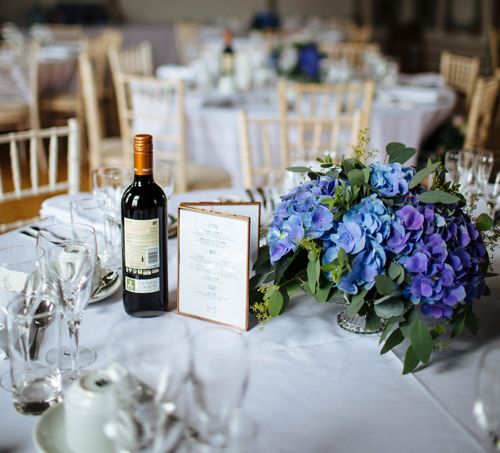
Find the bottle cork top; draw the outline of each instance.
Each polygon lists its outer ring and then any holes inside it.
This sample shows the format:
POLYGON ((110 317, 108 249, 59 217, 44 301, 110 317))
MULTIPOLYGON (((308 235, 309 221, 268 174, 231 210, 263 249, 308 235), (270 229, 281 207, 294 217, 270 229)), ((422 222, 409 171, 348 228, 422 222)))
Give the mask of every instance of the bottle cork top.
POLYGON ((136 152, 151 153, 153 149, 153 144, 152 135, 148 134, 136 134, 134 137, 134 151, 136 152))

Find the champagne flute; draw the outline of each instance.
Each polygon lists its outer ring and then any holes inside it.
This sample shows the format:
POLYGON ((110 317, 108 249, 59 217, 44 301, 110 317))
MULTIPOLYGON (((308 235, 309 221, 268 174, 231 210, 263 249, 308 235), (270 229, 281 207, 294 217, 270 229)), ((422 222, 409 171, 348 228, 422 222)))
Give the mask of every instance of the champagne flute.
MULTIPOLYGON (((94 272, 92 286, 95 287, 100 282, 100 270, 97 261, 97 250, 95 229, 88 225, 76 223, 62 223, 45 226, 41 228, 38 233, 37 240, 37 245, 44 249, 47 255, 49 250, 55 245, 69 245, 75 242, 84 243, 89 248, 94 259, 94 272)), ((58 351, 54 350, 49 352, 47 360, 54 362, 61 359, 61 366, 71 369, 72 363, 70 347, 63 347, 58 351), (55 356, 56 354, 62 355, 60 359, 55 356)), ((91 365, 96 359, 96 352, 90 348, 79 346, 79 364, 82 368, 91 365)), ((54 287, 58 288, 57 279, 52 278, 54 287)), ((68 332, 70 332, 70 327, 68 323, 68 332)))
POLYGON ((476 399, 473 412, 479 427, 491 438, 494 450, 500 452, 500 345, 497 341, 495 345, 486 350, 481 359, 476 386, 476 399))
POLYGON ((474 174, 478 190, 478 194, 483 194, 487 188, 488 182, 492 172, 494 163, 494 157, 491 151, 482 150, 477 152, 475 160, 474 170, 474 174))
POLYGON ((87 243, 74 241, 59 244, 49 249, 47 258, 48 270, 58 285, 62 298, 62 315, 67 323, 72 341, 70 352, 71 366, 69 378, 74 380, 79 377, 80 371, 78 346, 79 342, 79 331, 84 311, 90 298, 96 258, 95 251, 87 243))

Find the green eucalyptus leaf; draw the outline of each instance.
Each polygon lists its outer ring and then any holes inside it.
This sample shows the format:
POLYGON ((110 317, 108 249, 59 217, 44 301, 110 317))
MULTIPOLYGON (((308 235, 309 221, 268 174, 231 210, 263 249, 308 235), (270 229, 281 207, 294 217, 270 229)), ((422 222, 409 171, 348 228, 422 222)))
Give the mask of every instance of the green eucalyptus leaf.
POLYGON ((363 171, 359 169, 354 169, 350 171, 349 170, 348 177, 349 181, 351 184, 351 186, 359 186, 365 183, 365 175, 363 171))
POLYGON ((404 360, 403 372, 403 376, 411 372, 416 368, 419 363, 419 360, 412 346, 409 346, 409 347, 406 352, 404 360))
POLYGON ((413 157, 416 153, 416 148, 408 148, 404 145, 396 142, 391 142, 386 147, 386 151, 389 157, 389 163, 398 163, 403 164, 413 157))
POLYGON ((259 248, 258 253, 258 257, 253 267, 253 270, 261 272, 262 272, 263 267, 265 269, 272 267, 271 263, 270 262, 270 253, 269 248, 267 245, 259 248))
POLYGON ((343 266, 348 263, 348 256, 345 250, 341 247, 340 247, 338 251, 337 258, 338 262, 340 266, 343 266))
POLYGON ((325 277, 321 278, 316 290, 316 300, 321 303, 326 302, 329 298, 330 292, 332 288, 332 285, 330 281, 329 282, 325 277))
POLYGON ((379 344, 381 344, 391 332, 395 325, 400 322, 403 318, 402 316, 397 316, 399 317, 395 317, 387 319, 385 326, 380 336, 379 340, 379 344))
POLYGON ((289 254, 284 258, 275 263, 275 270, 274 279, 277 284, 280 283, 283 276, 289 267, 297 257, 302 249, 298 248, 293 254, 289 254))
POLYGON ((410 340, 415 353, 418 358, 420 362, 426 363, 429 361, 433 346, 433 342, 431 333, 423 323, 419 320, 414 323, 410 332, 410 340))
POLYGON ((476 224, 477 228, 481 231, 487 231, 491 229, 493 227, 494 223, 493 219, 486 214, 482 212, 476 220, 476 224))
POLYGON ((364 176, 364 181, 367 185, 369 182, 371 173, 371 169, 370 167, 366 167, 362 169, 364 176))
POLYGON ((365 326, 367 330, 371 330, 376 331, 382 328, 382 320, 374 311, 370 310, 366 315, 365 318, 365 326))
POLYGON ((409 188, 411 189, 415 187, 423 181, 426 177, 435 172, 437 168, 441 167, 441 163, 439 160, 438 162, 431 164, 417 172, 410 181, 409 184, 409 188))
POLYGON ((453 204, 458 202, 460 198, 455 195, 443 191, 438 189, 434 190, 428 191, 418 195, 417 197, 421 202, 426 203, 431 203, 433 204, 437 203, 448 204, 453 204))
POLYGON ((381 355, 391 350, 398 345, 404 341, 404 337, 401 332, 400 329, 395 329, 388 338, 381 350, 380 353, 381 355))
POLYGON ((395 292, 397 288, 396 289, 396 285, 388 276, 384 275, 379 275, 375 277, 375 282, 378 293, 382 295, 389 295, 395 292))
POLYGON ((477 317, 474 313, 472 309, 472 307, 468 307, 466 314, 465 324, 468 329, 472 334, 476 335, 479 329, 479 322, 477 317))
POLYGON ((363 305, 365 301, 364 299, 366 295, 367 291, 368 290, 362 290, 357 294, 353 296, 352 295, 351 301, 347 308, 347 312, 349 316, 353 316, 357 314, 363 305))
POLYGON ((285 285, 284 284, 284 289, 285 289, 289 297, 291 297, 299 291, 300 287, 300 283, 298 279, 293 279, 285 285))
POLYGON ((275 290, 269 297, 268 308, 269 314, 273 317, 275 317, 279 315, 284 305, 284 299, 282 294, 280 290, 275 290))
POLYGON ((401 299, 390 299, 375 305, 374 306, 375 313, 380 317, 385 319, 402 315, 405 309, 405 305, 401 299))
POLYGON ((308 283, 311 290, 314 294, 316 291, 316 287, 319 279, 320 271, 320 265, 319 258, 317 258, 313 260, 309 260, 307 266, 307 271, 308 283))
POLYGON ((395 262, 391 262, 388 269, 388 275, 392 280, 396 281, 398 277, 399 277, 401 273, 405 273, 403 267, 399 264, 395 262))
POLYGON ((288 167, 287 170, 291 172, 302 173, 307 173, 311 171, 312 170, 308 167, 302 166, 291 166, 293 167, 288 167))
POLYGON ((453 338, 461 334, 465 326, 466 316, 466 312, 464 311, 458 318, 453 320, 453 328, 451 334, 451 338, 453 338))

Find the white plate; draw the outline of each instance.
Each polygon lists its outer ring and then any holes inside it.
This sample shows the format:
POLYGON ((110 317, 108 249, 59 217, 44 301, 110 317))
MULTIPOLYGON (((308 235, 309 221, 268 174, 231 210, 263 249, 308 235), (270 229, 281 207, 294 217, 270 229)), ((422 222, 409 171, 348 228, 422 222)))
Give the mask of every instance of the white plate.
POLYGON ((64 407, 62 403, 60 403, 48 409, 41 415, 34 428, 33 437, 34 442, 39 449, 45 453, 69 453, 71 451, 66 444, 65 434, 64 413, 64 407))
POLYGON ((115 282, 105 290, 101 291, 97 296, 90 299, 89 303, 95 303, 101 301, 115 293, 121 286, 121 280, 120 276, 118 276, 115 282))

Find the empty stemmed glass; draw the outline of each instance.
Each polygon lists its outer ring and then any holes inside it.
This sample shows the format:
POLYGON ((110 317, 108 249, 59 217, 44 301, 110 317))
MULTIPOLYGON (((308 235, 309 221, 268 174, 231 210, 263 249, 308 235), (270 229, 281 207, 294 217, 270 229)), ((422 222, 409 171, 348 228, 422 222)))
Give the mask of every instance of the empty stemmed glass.
POLYGON ((491 175, 493 169, 494 161, 494 157, 492 151, 481 150, 476 153, 475 159, 474 170, 474 174, 476 182, 478 195, 482 195, 487 188, 489 179, 491 175))
POLYGON ((241 405, 247 388, 249 368, 249 356, 247 343, 243 333, 224 328, 210 327, 202 330, 193 337, 193 358, 192 373, 193 393, 196 409, 197 418, 192 421, 198 437, 205 438, 213 446, 223 446, 227 440, 225 435, 230 421, 241 405))
POLYGON ((49 273, 58 284, 62 300, 62 315, 68 326, 71 340, 70 354, 71 366, 69 379, 77 379, 80 373, 79 356, 79 333, 83 312, 87 305, 92 291, 94 271, 96 259, 95 248, 84 242, 73 241, 54 245, 48 252, 47 261, 49 273))
POLYGON ((129 318, 117 324, 110 334, 111 341, 108 348, 108 359, 119 378, 116 385, 116 395, 113 416, 105 427, 105 431, 117 451, 136 451, 146 447, 151 448, 154 452, 169 451, 181 438, 183 431, 183 391, 188 380, 190 365, 190 348, 187 329, 181 317, 170 314, 165 316, 149 320, 150 328, 144 328, 144 320, 129 318))
POLYGON ((497 343, 493 346, 486 350, 481 359, 480 366, 477 378, 476 399, 474 406, 474 415, 479 426, 491 439, 495 450, 500 451, 500 343, 497 343))
POLYGON ((467 150, 460 150, 458 154, 457 167, 458 175, 462 193, 469 193, 472 189, 472 185, 474 181, 474 175, 475 155, 473 151, 467 150))
POLYGON ((483 193, 486 203, 488 209, 488 213, 490 217, 494 220, 497 209, 498 204, 500 200, 500 172, 498 172, 495 178, 494 185, 485 184, 483 187, 483 193))

